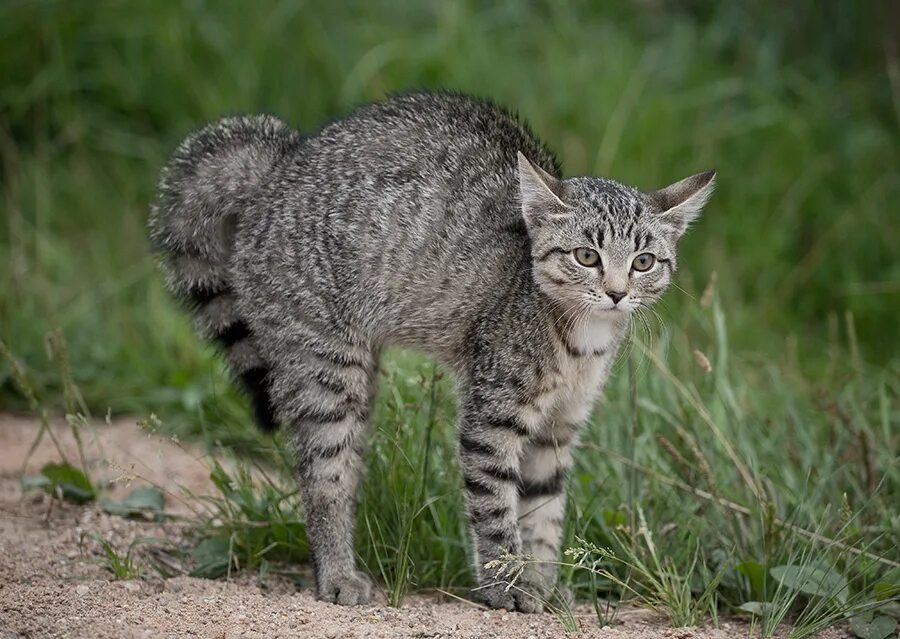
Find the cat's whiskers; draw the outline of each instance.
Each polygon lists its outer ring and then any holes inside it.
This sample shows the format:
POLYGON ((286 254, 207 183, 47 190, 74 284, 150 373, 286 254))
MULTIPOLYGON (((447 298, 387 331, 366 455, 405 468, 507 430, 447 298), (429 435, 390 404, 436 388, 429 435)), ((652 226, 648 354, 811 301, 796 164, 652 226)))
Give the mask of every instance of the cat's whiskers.
POLYGON ((548 314, 548 312, 551 308, 562 306, 561 302, 557 299, 548 296, 547 301, 541 306, 537 312, 537 316, 542 316, 549 315, 549 319, 554 325, 558 326, 558 322, 561 316, 556 314, 548 314))
POLYGON ((591 303, 584 300, 580 300, 569 310, 573 311, 569 315, 569 319, 567 320, 563 330, 563 334, 567 340, 568 340, 572 330, 577 326, 578 322, 582 320, 586 316, 590 309, 591 303))
MULTIPOLYGON (((576 298, 571 301, 571 305, 567 306, 558 314, 550 314, 548 318, 558 336, 558 339, 564 339, 568 344, 569 328, 571 323, 581 309, 582 301, 576 298), (562 327, 559 326, 562 322, 562 327)), ((549 299, 541 308, 538 312, 539 315, 543 315, 554 306, 561 306, 559 299, 549 299)))
POLYGON ((627 346, 618 352, 616 360, 617 362, 622 359, 626 359, 630 354, 636 335, 637 325, 636 308, 628 317, 627 333, 624 338, 627 342, 627 346))
POLYGON ((654 343, 655 334, 651 325, 650 317, 648 317, 647 311, 653 312, 652 308, 648 307, 641 309, 640 315, 647 334, 648 349, 652 350, 654 343))
POLYGON ((669 335, 668 334, 668 328, 663 317, 659 313, 656 309, 648 306, 648 308, 653 314, 659 324, 661 333, 665 336, 669 335))
POLYGON ((696 298, 691 294, 674 282, 671 282, 668 284, 684 294, 690 299, 693 301, 696 301, 696 298))
POLYGON ((630 355, 633 347, 635 328, 635 319, 633 313, 629 318, 627 329, 627 335, 625 336, 626 346, 624 349, 620 349, 617 354, 612 367, 618 367, 621 361, 627 361, 627 359, 630 355))
POLYGON ((653 340, 654 342, 653 332, 650 325, 649 320, 644 311, 649 307, 645 307, 644 309, 640 309, 638 316, 642 324, 643 328, 646 333, 647 337, 646 344, 646 348, 651 352, 653 348, 653 340))

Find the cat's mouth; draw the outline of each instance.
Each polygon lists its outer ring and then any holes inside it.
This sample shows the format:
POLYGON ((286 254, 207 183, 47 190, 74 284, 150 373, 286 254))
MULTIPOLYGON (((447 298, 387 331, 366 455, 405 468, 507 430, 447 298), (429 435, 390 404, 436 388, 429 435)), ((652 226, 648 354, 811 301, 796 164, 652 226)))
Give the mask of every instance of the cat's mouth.
POLYGON ((632 311, 633 307, 630 305, 624 305, 620 304, 609 308, 600 307, 591 310, 597 313, 604 314, 617 315, 626 314, 632 311))
POLYGON ((591 312, 622 312, 630 310, 635 306, 632 300, 629 296, 619 296, 615 299, 608 295, 603 293, 594 293, 592 292, 582 296, 591 312))
POLYGON ((624 299, 614 303, 611 299, 600 299, 602 300, 591 299, 589 308, 591 313, 600 316, 612 317, 625 315, 633 312, 637 305, 629 299, 624 299))

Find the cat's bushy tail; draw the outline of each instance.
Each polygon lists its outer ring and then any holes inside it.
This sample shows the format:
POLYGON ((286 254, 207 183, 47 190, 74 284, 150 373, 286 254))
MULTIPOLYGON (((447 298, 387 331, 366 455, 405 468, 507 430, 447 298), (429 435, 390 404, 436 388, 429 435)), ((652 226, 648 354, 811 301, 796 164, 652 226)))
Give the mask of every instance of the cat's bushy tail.
POLYGON ((161 173, 157 199, 150 218, 151 240, 161 259, 169 290, 194 310, 198 330, 208 339, 216 341, 225 349, 231 369, 250 394, 257 422, 263 430, 273 431, 277 426, 266 383, 267 367, 260 358, 249 327, 239 315, 230 272, 235 232, 241 215, 252 210, 260 185, 273 168, 296 147, 302 137, 277 118, 265 116, 241 116, 219 120, 190 135, 179 146, 161 173))

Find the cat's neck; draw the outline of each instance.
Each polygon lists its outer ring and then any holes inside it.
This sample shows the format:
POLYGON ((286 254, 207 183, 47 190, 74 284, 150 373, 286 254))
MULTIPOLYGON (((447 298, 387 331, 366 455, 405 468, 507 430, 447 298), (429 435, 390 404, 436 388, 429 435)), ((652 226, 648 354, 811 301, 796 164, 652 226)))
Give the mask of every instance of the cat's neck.
POLYGON ((625 314, 604 312, 600 313, 579 313, 573 309, 552 305, 547 310, 546 320, 550 329, 554 331, 558 340, 568 355, 573 357, 602 356, 613 352, 619 344, 628 324, 628 319, 625 314))
POLYGON ((614 314, 610 313, 597 314, 589 313, 574 322, 568 337, 570 346, 581 353, 597 356, 606 355, 617 347, 627 324, 627 319, 624 314, 618 313, 614 314))

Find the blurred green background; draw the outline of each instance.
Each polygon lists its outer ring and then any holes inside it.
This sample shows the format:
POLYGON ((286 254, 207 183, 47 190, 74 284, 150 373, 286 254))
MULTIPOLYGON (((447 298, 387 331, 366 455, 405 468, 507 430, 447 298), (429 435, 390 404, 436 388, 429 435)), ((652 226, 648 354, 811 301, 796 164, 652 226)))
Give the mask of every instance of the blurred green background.
MULTIPOLYGON (((683 241, 682 271, 650 326, 636 325, 637 339, 618 362, 602 417, 591 421, 573 484, 569 542, 575 532, 611 544, 623 511, 632 519, 642 506, 668 562, 690 576, 697 557, 713 571, 725 556, 766 566, 792 559, 809 536, 794 536, 779 517, 896 559, 900 520, 896 507, 900 492, 900 248, 900 19, 894 3, 797 0, 790 3, 638 0, 615 2, 333 2, 273 1, 97 2, 7 0, 0 4, 0 337, 21 364, 41 406, 61 409, 65 374, 47 353, 46 335, 60 330, 68 346, 68 362, 88 410, 160 416, 166 429, 218 441, 272 448, 254 429, 214 350, 196 340, 188 319, 167 296, 147 242, 146 221, 159 170, 179 140, 205 122, 235 112, 272 112, 307 132, 366 101, 411 88, 448 88, 485 96, 518 111, 560 157, 566 174, 599 174, 651 189, 708 168, 718 169, 718 189, 701 220, 683 241), (742 503, 751 515, 710 505, 695 488, 742 503), (710 358, 712 374, 695 364, 695 348, 710 358)), ((420 457, 453 458, 452 391, 425 359, 395 353, 385 363, 376 444, 361 520, 371 541, 361 552, 388 584, 409 573, 417 585, 461 585, 468 575, 457 475, 420 457), (384 540, 407 539, 426 495, 435 495, 427 513, 416 519, 415 543, 399 549, 384 540)), ((29 404, 7 361, 0 361, 0 408, 23 409, 29 404)), ((732 605, 767 595, 732 573, 719 592, 732 605)), ((851 566, 843 553, 833 564, 853 581, 854 596, 869 597, 869 567, 851 566)))
MULTIPOLYGON (((96 406, 132 411, 162 401, 176 373, 192 379, 209 368, 163 294, 147 247, 145 223, 159 169, 179 139, 209 119, 236 112, 273 112, 305 131, 389 92, 424 87, 451 88, 486 96, 517 110, 560 157, 566 173, 606 175, 650 189, 711 166, 719 170, 719 189, 702 221, 685 240, 679 285, 696 297, 715 270, 735 346, 765 355, 783 353, 787 342, 811 368, 819 367, 827 336, 852 313, 861 350, 874 363, 894 363, 898 353, 900 152, 900 90, 895 21, 875 2, 616 2, 612 3, 516 2, 258 2, 10 2, 0 5, 0 145, 3 195, 0 234, 0 335, 46 385, 42 333, 61 326, 70 344, 77 376, 96 406)), ((681 307, 687 295, 673 289, 662 313, 681 307)), ((0 392, 5 403, 15 394, 7 382, 0 392)))

